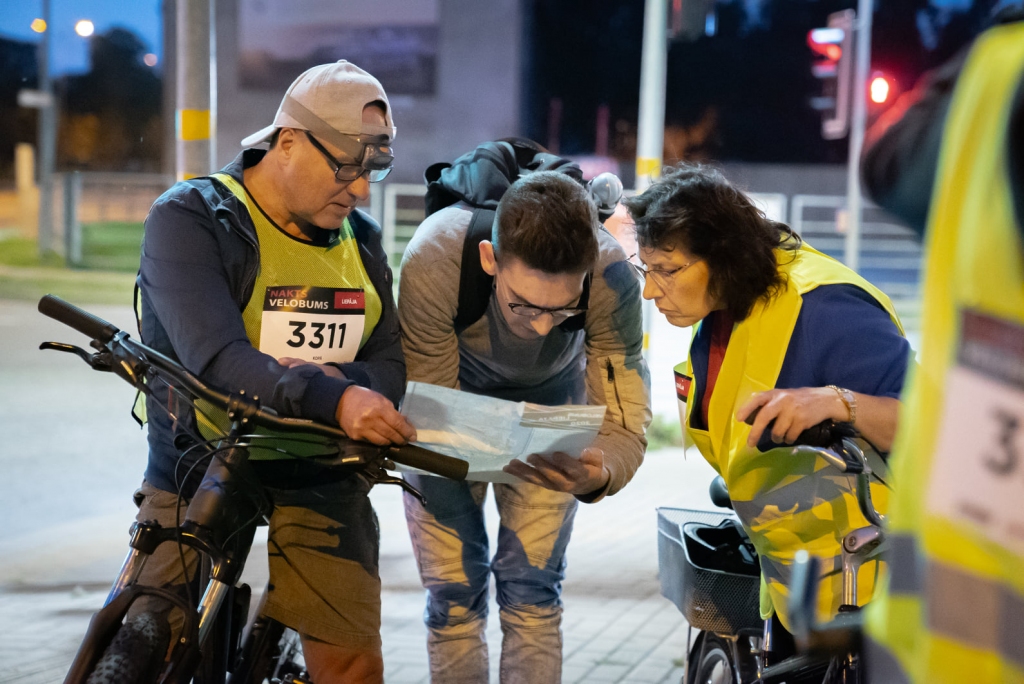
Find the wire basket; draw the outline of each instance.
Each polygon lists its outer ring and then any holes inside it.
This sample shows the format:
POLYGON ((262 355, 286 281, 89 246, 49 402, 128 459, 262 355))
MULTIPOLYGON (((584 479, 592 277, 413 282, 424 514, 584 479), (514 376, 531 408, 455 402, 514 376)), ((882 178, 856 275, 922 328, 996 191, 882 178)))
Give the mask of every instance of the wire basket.
POLYGON ((694 628, 721 634, 733 635, 744 629, 759 629, 763 624, 759 612, 760 575, 755 569, 742 573, 717 568, 714 555, 702 554, 700 558, 688 544, 683 528, 687 523, 697 523, 713 527, 734 516, 727 513, 660 507, 658 511, 658 533, 659 574, 662 594, 675 604, 694 628))

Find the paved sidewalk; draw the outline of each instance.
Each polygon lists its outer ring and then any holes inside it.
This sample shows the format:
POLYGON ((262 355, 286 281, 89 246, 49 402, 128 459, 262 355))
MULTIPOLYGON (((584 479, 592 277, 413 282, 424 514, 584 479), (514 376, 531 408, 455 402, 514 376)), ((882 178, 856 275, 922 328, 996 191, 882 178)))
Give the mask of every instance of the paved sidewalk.
MULTIPOLYGON (((100 606, 127 550, 127 529, 134 511, 129 497, 144 468, 145 436, 126 415, 133 398, 132 389, 115 378, 91 372, 74 357, 36 350, 43 339, 71 341, 83 338, 38 315, 30 303, 0 301, 0 335, 5 351, 0 360, 0 435, 0 521, 0 683, 37 684, 60 682, 94 611, 100 606)), ((697 456, 685 460, 681 449, 652 452, 632 483, 620 493, 597 504, 581 506, 569 550, 567 579, 564 585, 564 682, 679 682, 686 638, 686 623, 671 603, 659 596, 655 508, 662 505, 710 508, 706 492, 713 471, 697 456)), ((387 682, 426 682, 428 673, 423 618, 424 599, 406 528, 399 489, 379 486, 371 495, 381 523, 381 574, 384 588, 382 632, 387 682)), ((265 550, 257 549, 247 568, 247 580, 255 589, 266 584, 265 550)), ((494 683, 501 636, 493 600, 488 633, 494 683)), ((98 314, 130 330, 133 318, 129 307, 93 307, 98 314)), ((653 377, 671 395, 667 358, 653 377)), ((492 500, 486 507, 492 540, 496 537, 497 519, 492 500)))
MULTIPOLYGON (((623 682, 650 683, 679 681, 686 639, 686 623, 672 604, 658 594, 655 507, 659 505, 703 506, 710 468, 694 458, 684 461, 681 450, 667 450, 651 454, 635 480, 620 494, 595 505, 581 507, 569 552, 568 576, 564 586, 564 682, 623 682)), ((61 560, 3 553, 0 570, 7 581, 0 588, 0 683, 39 684, 61 681, 93 611, 101 605, 121 557, 116 548, 125 543, 124 522, 108 517, 99 519, 115 530, 113 534, 97 525, 94 539, 61 535, 66 546, 61 560), (103 560, 86 551, 93 545, 109 551, 103 560)), ((427 682, 427 665, 423 614, 424 598, 412 556, 397 488, 378 487, 373 494, 382 529, 383 635, 387 682, 427 682)), ((496 669, 501 638, 496 605, 492 602, 488 635, 492 664, 492 681, 498 682, 496 669)), ((246 572, 253 587, 261 586, 265 572, 263 557, 255 556, 246 572)), ((489 521, 493 530, 496 516, 489 500, 489 521)))

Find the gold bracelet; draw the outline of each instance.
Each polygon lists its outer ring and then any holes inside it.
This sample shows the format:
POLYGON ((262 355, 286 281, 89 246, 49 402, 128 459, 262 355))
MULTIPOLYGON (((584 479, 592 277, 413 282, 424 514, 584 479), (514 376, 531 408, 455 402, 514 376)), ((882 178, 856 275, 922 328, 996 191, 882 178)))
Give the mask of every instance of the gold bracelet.
POLYGON ((850 390, 833 385, 828 385, 827 387, 833 390, 838 394, 840 399, 846 407, 848 411, 849 417, 847 421, 851 425, 855 423, 856 415, 856 400, 854 395, 850 390))

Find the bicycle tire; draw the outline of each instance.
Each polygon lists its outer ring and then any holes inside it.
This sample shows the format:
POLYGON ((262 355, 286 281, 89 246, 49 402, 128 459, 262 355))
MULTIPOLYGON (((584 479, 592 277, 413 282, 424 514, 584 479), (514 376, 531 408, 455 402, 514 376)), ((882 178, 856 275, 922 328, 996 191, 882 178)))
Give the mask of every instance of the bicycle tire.
POLYGON ((148 684, 156 680, 164 664, 164 659, 170 639, 170 628, 165 618, 151 613, 142 613, 131 618, 122 625, 87 679, 85 684, 148 684))
POLYGON ((700 639, 695 643, 690 655, 691 660, 694 656, 699 656, 699 661, 690 663, 688 680, 686 684, 730 684, 736 681, 736 673, 740 666, 733 661, 732 650, 729 643, 714 633, 702 632, 700 639))
POLYGON ((289 675, 295 677, 305 672, 303 667, 295 662, 295 656, 301 653, 301 647, 295 650, 295 640, 297 635, 283 624, 267 617, 259 617, 257 624, 257 634, 250 634, 244 647, 240 662, 232 672, 228 679, 229 684, 263 684, 270 681, 283 680, 289 675))

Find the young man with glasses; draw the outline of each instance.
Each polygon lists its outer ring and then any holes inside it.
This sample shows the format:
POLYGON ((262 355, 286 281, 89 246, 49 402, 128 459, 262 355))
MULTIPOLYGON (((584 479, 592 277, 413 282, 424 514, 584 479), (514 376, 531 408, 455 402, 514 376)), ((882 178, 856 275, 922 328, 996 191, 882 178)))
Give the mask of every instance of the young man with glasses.
MULTIPOLYGON (((141 331, 144 342, 173 357, 212 386, 257 396, 282 415, 339 424, 351 437, 385 445, 413 440, 416 432, 394 408, 404 392, 405 374, 390 272, 378 225, 354 207, 369 196, 369 183, 381 180, 390 172, 395 131, 388 99, 376 78, 344 60, 306 70, 287 90, 273 123, 242 141, 246 148, 269 142, 269 149, 246 149, 219 173, 178 183, 156 201, 146 221, 140 272, 141 331)), ((382 682, 377 526, 363 478, 326 479, 311 461, 282 457, 254 442, 249 461, 270 492, 275 508, 269 523, 270 585, 263 612, 302 634, 305 662, 315 682, 382 682)), ((198 483, 181 477, 206 454, 226 417, 178 406, 171 393, 156 388, 148 400, 150 455, 144 483, 136 497, 141 503, 138 519, 174 526, 177 506, 186 504, 198 483)), ((164 543, 148 561, 140 582, 184 590, 183 563, 194 573, 196 555, 164 543)), ((295 440, 277 445, 295 450, 295 440)))
POLYGON ((430 476, 409 476, 428 499, 425 507, 412 497, 405 497, 407 519, 427 597, 428 652, 433 683, 487 682, 489 669, 486 632, 489 573, 494 573, 503 635, 500 669, 501 682, 559 682, 561 678, 561 593, 566 551, 578 501, 594 502, 623 488, 640 465, 646 445, 643 433, 650 419, 648 372, 642 356, 641 291, 618 243, 600 224, 584 187, 564 172, 536 171, 522 177, 511 149, 504 142, 484 144, 443 171, 436 182, 459 201, 430 215, 419 228, 405 253, 398 306, 409 379, 508 400, 544 404, 587 403, 607 406, 606 419, 594 444, 580 453, 529 456, 506 467, 507 482, 493 484, 502 527, 491 559, 482 512, 487 482, 453 482, 430 476), (496 207, 496 215, 476 254, 489 285, 465 278, 463 248, 473 249, 466 239, 476 206, 496 207), (464 327, 459 325, 460 289, 477 282, 487 303, 483 316, 464 327))

